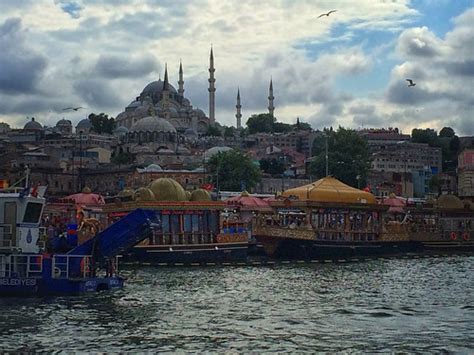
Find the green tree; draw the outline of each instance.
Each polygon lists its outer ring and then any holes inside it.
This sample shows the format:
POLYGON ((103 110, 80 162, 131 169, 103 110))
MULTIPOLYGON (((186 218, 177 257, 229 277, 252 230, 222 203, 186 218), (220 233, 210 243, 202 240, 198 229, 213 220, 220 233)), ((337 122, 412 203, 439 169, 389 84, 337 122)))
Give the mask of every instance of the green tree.
POLYGON ((273 126, 276 120, 273 116, 267 113, 263 113, 259 114, 254 114, 247 120, 246 124, 248 128, 249 134, 252 134, 261 132, 265 132, 269 133, 273 132, 274 128, 273 126))
POLYGON ((209 126, 205 134, 203 135, 208 136, 222 136, 221 130, 217 127, 213 125, 209 125, 209 126))
POLYGON ((115 122, 114 118, 109 118, 107 114, 101 113, 98 115, 91 113, 88 117, 88 118, 91 123, 92 127, 92 131, 93 131, 98 134, 109 133, 107 134, 112 134, 116 126, 116 122, 115 122))
POLYGON ((439 146, 438 136, 436 131, 432 129, 429 128, 425 129, 416 129, 416 128, 412 130, 411 139, 411 141, 415 143, 426 143, 433 147, 435 147, 439 146))
POLYGON ((440 180, 438 175, 433 175, 430 180, 428 184, 431 193, 439 193, 441 184, 440 180))
POLYGON ((225 152, 220 152, 212 156, 209 160, 206 165, 208 171, 211 175, 213 184, 221 190, 230 191, 241 191, 243 188, 249 190, 255 187, 261 178, 261 172, 257 165, 246 155, 236 150, 230 150, 225 152))
POLYGON ((446 137, 450 138, 454 137, 455 133, 453 129, 450 127, 444 127, 440 130, 439 135, 439 137, 446 137))
POLYGON ((261 170, 265 173, 269 174, 273 176, 275 175, 279 175, 283 174, 286 169, 285 164, 279 159, 273 158, 271 159, 261 159, 259 162, 261 170))
POLYGON ((132 154, 133 153, 120 151, 112 156, 111 161, 112 163, 117 165, 126 164, 130 164, 134 163, 135 159, 134 155, 132 154))
POLYGON ((230 138, 234 137, 236 132, 236 128, 231 126, 226 126, 224 130, 224 137, 226 138, 230 138))
POLYGON ((326 170, 325 147, 327 138, 328 150, 328 160, 329 174, 345 183, 354 187, 363 187, 366 185, 367 173, 370 167, 370 159, 367 142, 356 133, 356 131, 340 127, 337 131, 325 129, 323 134, 318 135, 313 142, 313 161, 310 166, 310 170, 312 175, 320 178, 326 176, 326 170))

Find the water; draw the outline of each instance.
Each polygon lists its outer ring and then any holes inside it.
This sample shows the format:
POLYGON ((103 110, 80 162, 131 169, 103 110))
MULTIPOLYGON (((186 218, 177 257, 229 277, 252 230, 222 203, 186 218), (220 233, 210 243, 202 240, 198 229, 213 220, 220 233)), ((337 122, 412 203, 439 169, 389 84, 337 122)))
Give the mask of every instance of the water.
POLYGON ((124 270, 129 278, 126 288, 117 292, 75 297, 66 297, 47 299, 0 299, 0 351, 66 352, 79 351, 138 352, 142 351, 179 352, 313 352, 317 351, 446 352, 470 353, 474 351, 474 257, 446 257, 444 258, 381 260, 343 264, 299 264, 258 267, 153 268, 149 267, 124 270))

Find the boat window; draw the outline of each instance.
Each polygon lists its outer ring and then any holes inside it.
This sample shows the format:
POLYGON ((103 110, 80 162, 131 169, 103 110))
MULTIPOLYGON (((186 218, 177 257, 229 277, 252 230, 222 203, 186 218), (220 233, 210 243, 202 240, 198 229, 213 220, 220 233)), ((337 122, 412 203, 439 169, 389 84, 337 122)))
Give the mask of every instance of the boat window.
POLYGON ((29 202, 27 205, 23 220, 23 223, 38 223, 40 218, 43 205, 44 204, 38 203, 29 202))

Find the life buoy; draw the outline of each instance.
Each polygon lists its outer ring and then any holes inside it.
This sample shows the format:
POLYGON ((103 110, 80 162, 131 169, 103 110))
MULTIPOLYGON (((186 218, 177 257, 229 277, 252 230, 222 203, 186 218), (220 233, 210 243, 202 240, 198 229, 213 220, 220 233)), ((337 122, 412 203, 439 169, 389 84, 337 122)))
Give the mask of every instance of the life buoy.
POLYGON ((469 241, 470 237, 469 233, 468 232, 464 232, 463 235, 463 240, 465 241, 469 241))
POLYGON ((451 232, 450 236, 451 240, 455 241, 457 238, 457 234, 455 232, 451 232))
POLYGON ((59 278, 61 275, 61 271, 58 267, 54 267, 53 272, 54 278, 59 278))

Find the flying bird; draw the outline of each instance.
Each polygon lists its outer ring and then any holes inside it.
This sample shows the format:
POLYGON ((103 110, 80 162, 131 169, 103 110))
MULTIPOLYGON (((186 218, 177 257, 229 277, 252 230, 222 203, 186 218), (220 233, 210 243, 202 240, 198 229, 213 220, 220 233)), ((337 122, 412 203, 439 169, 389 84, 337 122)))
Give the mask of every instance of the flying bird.
POLYGON ((416 83, 414 83, 412 79, 407 79, 405 80, 409 82, 408 87, 411 87, 416 85, 416 83))
POLYGON ((64 108, 63 111, 71 110, 78 111, 80 109, 84 109, 84 107, 66 107, 68 108, 64 108))
POLYGON ((328 16, 332 13, 336 12, 338 10, 332 10, 327 13, 324 13, 318 16, 317 19, 318 19, 324 16, 328 16))

